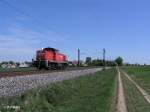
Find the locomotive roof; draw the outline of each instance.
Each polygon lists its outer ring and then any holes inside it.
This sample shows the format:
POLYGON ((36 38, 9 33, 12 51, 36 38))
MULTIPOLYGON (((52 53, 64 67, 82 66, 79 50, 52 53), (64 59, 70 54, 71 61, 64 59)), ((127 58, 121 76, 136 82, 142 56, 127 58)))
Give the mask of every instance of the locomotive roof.
POLYGON ((54 48, 48 47, 46 48, 42 49, 44 50, 51 51, 60 51, 54 48))

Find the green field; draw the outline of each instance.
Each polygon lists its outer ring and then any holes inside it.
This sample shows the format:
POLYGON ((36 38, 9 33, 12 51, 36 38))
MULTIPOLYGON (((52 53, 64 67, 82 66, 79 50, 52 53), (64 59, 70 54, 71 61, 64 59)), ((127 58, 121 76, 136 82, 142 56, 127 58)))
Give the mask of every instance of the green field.
POLYGON ((124 69, 131 77, 132 78, 144 89, 150 94, 150 66, 143 66, 139 67, 125 67, 124 69))
MULTIPOLYGON (((11 105, 20 106, 21 108, 21 112, 115 112, 116 106, 116 84, 117 80, 116 76, 117 73, 115 69, 112 69, 108 70, 95 73, 94 75, 82 76, 74 79, 68 80, 62 82, 47 86, 45 89, 38 89, 30 91, 20 97, 5 98, 1 98, 0 102, 1 106, 1 111, 4 112, 7 110, 2 107, 5 107, 5 105, 11 105)), ((11 112, 13 112, 12 109, 11 112)))
POLYGON ((138 90, 126 77, 122 75, 123 82, 125 95, 127 108, 128 110, 128 112, 150 112, 150 106, 138 90))
MULTIPOLYGON (((135 85, 132 84, 126 77, 122 75, 123 78, 124 88, 127 106, 129 112, 150 112, 150 106, 146 100, 145 101, 144 97, 135 86, 135 85)), ((150 66, 141 66, 137 67, 122 67, 133 80, 144 89, 150 94, 150 66)))

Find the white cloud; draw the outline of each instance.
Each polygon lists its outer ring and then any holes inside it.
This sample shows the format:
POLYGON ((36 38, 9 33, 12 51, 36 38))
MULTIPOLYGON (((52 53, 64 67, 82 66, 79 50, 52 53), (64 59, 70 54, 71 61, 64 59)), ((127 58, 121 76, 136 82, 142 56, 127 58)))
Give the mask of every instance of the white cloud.
POLYGON ((0 57, 0 61, 7 60, 14 60, 18 61, 31 60, 36 50, 42 47, 45 47, 48 42, 58 44, 56 43, 64 42, 68 40, 66 36, 59 35, 56 33, 50 31, 46 31, 40 32, 32 30, 22 28, 22 27, 15 26, 8 28, 8 33, 6 34, 0 34, 0 50, 1 54, 0 57))

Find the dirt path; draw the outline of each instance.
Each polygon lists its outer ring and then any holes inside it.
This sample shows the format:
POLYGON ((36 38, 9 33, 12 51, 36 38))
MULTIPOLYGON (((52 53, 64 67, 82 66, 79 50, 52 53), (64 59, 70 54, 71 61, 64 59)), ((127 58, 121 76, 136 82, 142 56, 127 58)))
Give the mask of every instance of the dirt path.
POLYGON ((131 78, 126 72, 122 71, 121 71, 126 78, 127 76, 127 78, 130 82, 136 86, 136 87, 140 92, 148 103, 150 104, 150 95, 142 88, 133 80, 131 78))
POLYGON ((121 77, 121 73, 120 72, 119 67, 117 67, 118 75, 118 97, 117 101, 118 99, 117 106, 117 112, 127 112, 127 108, 125 100, 124 92, 123 85, 121 77))

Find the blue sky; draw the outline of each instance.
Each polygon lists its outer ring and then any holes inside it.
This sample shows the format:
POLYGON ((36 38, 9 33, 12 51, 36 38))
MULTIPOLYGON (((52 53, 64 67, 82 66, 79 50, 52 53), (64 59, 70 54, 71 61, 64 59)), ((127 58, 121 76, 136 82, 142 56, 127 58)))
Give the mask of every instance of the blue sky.
POLYGON ((77 57, 77 48, 81 48, 81 56, 83 60, 86 56, 90 56, 94 58, 102 58, 102 49, 106 47, 106 53, 107 59, 113 59, 118 56, 122 56, 126 62, 136 63, 150 63, 149 40, 150 42, 150 6, 149 8, 150 0, 1 0, 0 3, 0 61, 9 60, 20 61, 31 60, 34 56, 36 50, 46 46, 54 47, 61 50, 62 52, 67 54, 70 60, 75 60, 77 57))

